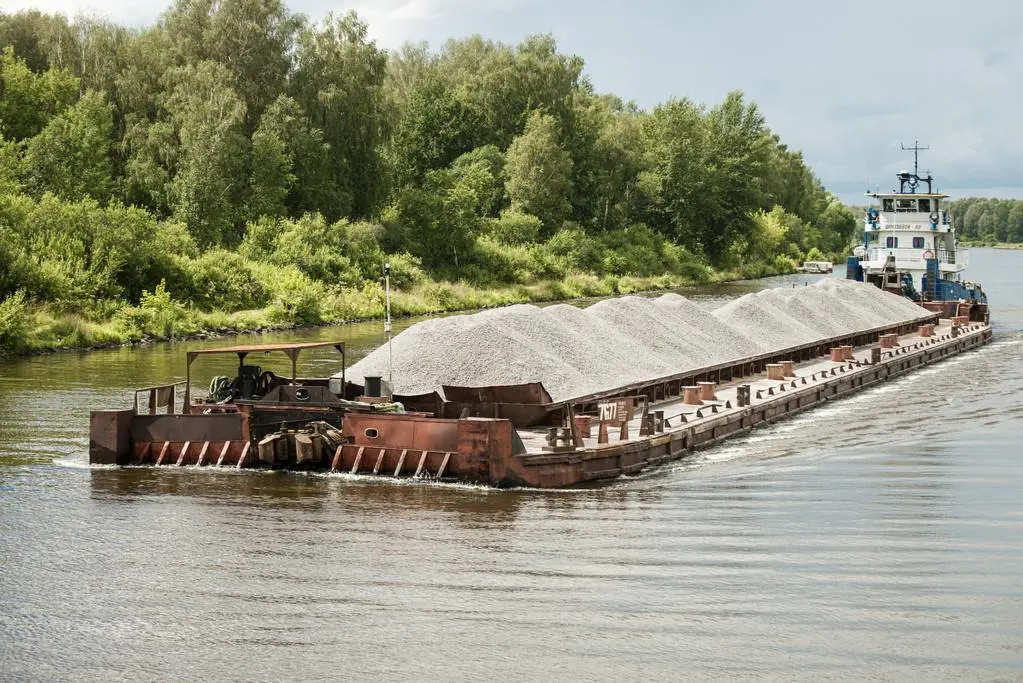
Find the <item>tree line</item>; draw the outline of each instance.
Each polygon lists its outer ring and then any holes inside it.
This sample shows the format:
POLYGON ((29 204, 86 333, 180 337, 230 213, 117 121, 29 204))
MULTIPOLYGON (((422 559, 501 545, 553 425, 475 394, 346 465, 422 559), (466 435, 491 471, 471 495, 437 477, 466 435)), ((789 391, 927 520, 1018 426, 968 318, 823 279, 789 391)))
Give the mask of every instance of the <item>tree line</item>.
POLYGON ((950 212, 961 237, 973 241, 1007 243, 1023 243, 1023 201, 1007 199, 965 198, 951 202, 950 212))
POLYGON ((233 310, 278 305, 281 315, 298 321, 331 317, 314 303, 335 300, 378 281, 383 262, 390 261, 399 288, 445 280, 486 288, 589 274, 597 278, 670 274, 699 279, 717 269, 759 274, 790 268, 794 260, 844 250, 857 221, 820 183, 798 151, 790 149, 771 131, 756 104, 734 91, 713 107, 673 98, 648 111, 592 88, 579 57, 561 53, 548 34, 509 45, 474 37, 449 41, 436 51, 418 43, 388 52, 367 37, 367 26, 354 12, 311 20, 274 0, 176 0, 151 27, 135 29, 102 20, 24 11, 0 17, 0 297, 25 296, 98 320, 124 304, 137 305, 155 292, 191 308, 233 310), (284 305, 299 292, 307 308, 284 305))

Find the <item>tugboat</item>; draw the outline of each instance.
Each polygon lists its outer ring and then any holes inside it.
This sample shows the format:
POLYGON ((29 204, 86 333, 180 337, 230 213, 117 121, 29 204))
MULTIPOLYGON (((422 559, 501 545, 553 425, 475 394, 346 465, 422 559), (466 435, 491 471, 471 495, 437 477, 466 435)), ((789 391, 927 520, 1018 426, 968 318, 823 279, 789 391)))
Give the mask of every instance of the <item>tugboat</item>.
POLYGON ((916 142, 912 147, 901 147, 914 153, 914 171, 901 170, 897 175, 899 183, 898 191, 865 193, 875 201, 866 211, 862 243, 856 246, 847 261, 847 278, 871 283, 884 290, 905 296, 932 310, 942 311, 955 309, 959 304, 973 304, 986 315, 987 298, 980 284, 961 279, 968 264, 968 249, 959 246, 946 201, 949 195, 933 191, 934 178, 929 171, 923 178, 918 171, 919 151, 927 150, 916 142), (921 183, 926 184, 926 191, 921 191, 921 183))

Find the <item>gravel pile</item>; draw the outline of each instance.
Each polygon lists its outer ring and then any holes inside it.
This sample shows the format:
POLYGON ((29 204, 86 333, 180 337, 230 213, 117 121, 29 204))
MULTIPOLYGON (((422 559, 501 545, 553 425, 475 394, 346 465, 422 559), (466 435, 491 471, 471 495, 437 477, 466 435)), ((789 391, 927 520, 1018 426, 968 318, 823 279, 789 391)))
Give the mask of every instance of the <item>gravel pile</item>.
POLYGON ((837 319, 833 319, 829 314, 823 314, 816 309, 812 302, 804 299, 804 294, 779 289, 771 291, 772 296, 764 297, 763 301, 769 304, 778 310, 785 312, 788 316, 796 319, 815 333, 819 338, 826 338, 840 335, 849 331, 837 319))
MULTIPOLYGON (((510 385, 541 381, 555 402, 761 353, 787 348, 861 330, 920 317, 924 310, 907 300, 862 283, 827 278, 809 287, 771 289, 746 295, 710 311, 676 294, 666 294, 655 299, 631 296, 602 300, 585 309, 563 304, 543 308, 521 305, 423 321, 399 333, 392 341, 394 393, 408 395, 442 391, 442 385, 469 386, 510 385)), ((385 344, 348 369, 347 377, 361 385, 366 375, 387 376, 388 350, 385 344)))
POLYGON ((815 341, 823 337, 771 303, 772 297, 764 296, 765 292, 757 292, 745 295, 722 306, 713 312, 714 317, 730 326, 747 331, 763 352, 783 349, 815 341))
MULTIPOLYGON (((569 395, 587 394, 595 382, 543 347, 543 327, 522 327, 521 322, 528 317, 510 309, 495 309, 472 315, 465 315, 422 321, 392 338, 394 393, 410 395, 441 391, 441 385, 481 386, 543 382, 545 387, 559 387, 569 395), (515 320, 519 326, 505 326, 505 320, 515 320)), ((388 351, 386 343, 347 370, 350 381, 363 385, 365 375, 387 376, 388 351)))
POLYGON ((600 318, 641 343, 645 353, 651 353, 664 359, 682 371, 717 362, 713 347, 713 341, 699 331, 672 320, 670 313, 649 299, 635 296, 627 296, 619 298, 602 300, 589 307, 587 313, 600 318))
POLYGON ((653 300, 655 304, 670 311, 682 329, 700 330, 709 337, 714 348, 726 355, 722 360, 728 360, 732 358, 756 354, 760 349, 756 342, 744 333, 712 316, 707 309, 675 293, 668 293, 653 300))
POLYGON ((852 306, 841 298, 817 285, 795 290, 776 290, 783 293, 787 303, 798 302, 799 306, 793 311, 801 313, 807 308, 805 321, 827 335, 825 330, 818 326, 817 319, 825 320, 824 327, 830 326, 837 330, 834 334, 844 334, 879 325, 886 322, 865 309, 852 306))
POLYGON ((601 317, 592 315, 586 310, 567 304, 558 304, 541 309, 543 315, 597 348, 580 354, 586 357, 589 365, 586 371, 592 375, 619 379, 621 385, 670 374, 674 371, 671 364, 666 362, 660 355, 652 353, 648 347, 631 332, 622 330, 601 317))

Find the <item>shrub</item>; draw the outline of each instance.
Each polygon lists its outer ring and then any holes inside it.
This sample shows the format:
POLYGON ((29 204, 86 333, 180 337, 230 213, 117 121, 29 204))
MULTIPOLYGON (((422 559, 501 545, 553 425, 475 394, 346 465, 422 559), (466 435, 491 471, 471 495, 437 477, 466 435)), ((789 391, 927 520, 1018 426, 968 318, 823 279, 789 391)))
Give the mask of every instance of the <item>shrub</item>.
POLYGON ((221 249, 207 252, 197 259, 187 262, 188 286, 189 290, 186 299, 205 310, 219 308, 230 311, 239 310, 263 306, 268 302, 270 297, 267 285, 258 278, 253 264, 237 253, 221 249))
POLYGON ((542 226, 540 219, 530 214, 514 209, 505 209, 497 219, 492 219, 487 221, 490 234, 500 243, 509 245, 531 243, 538 240, 542 226))
POLYGON ((428 276, 423 269, 420 259, 405 252, 387 255, 386 260, 390 265, 390 278, 392 289, 413 287, 426 281, 428 276))
POLYGON ((279 218, 272 216, 260 216, 257 220, 248 222, 245 228, 245 233, 238 250, 241 255, 250 260, 268 260, 276 249, 278 238, 284 230, 284 222, 279 218))
POLYGON ((526 283, 535 279, 534 266, 534 259, 528 247, 521 245, 511 245, 503 244, 491 237, 483 236, 476 241, 471 266, 462 269, 462 274, 468 280, 478 285, 489 285, 505 283, 526 283))
POLYGON ((152 292, 143 291, 138 306, 125 306, 114 315, 115 328, 128 340, 138 340, 145 337, 170 338, 196 331, 190 322, 188 312, 183 304, 174 300, 167 288, 165 282, 161 281, 152 292))
POLYGON ((820 261, 827 260, 825 254, 819 249, 815 246, 808 251, 806 255, 806 260, 811 261, 820 261))
POLYGON ((324 319, 321 306, 329 294, 323 284, 313 280, 295 267, 283 269, 272 284, 272 302, 267 310, 267 319, 276 324, 310 324, 320 322, 324 319))
POLYGON ((546 243, 546 247, 549 252, 562 258, 568 269, 580 272, 602 273, 603 248, 600 243, 577 227, 568 227, 554 234, 546 243))
POLYGON ((0 301, 0 355, 21 352, 27 345, 28 327, 27 323, 28 309, 24 292, 19 290, 12 295, 0 301))

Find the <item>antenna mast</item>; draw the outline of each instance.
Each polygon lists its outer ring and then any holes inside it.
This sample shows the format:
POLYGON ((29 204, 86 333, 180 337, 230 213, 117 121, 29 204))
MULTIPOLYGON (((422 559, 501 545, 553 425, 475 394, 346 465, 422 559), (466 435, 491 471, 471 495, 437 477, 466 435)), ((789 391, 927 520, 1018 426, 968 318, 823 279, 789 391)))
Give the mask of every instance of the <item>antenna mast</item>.
POLYGON ((900 143, 901 149, 904 151, 914 151, 914 176, 919 177, 918 168, 918 152, 929 150, 929 146, 920 148, 918 140, 914 140, 914 147, 906 147, 905 145, 900 143))

